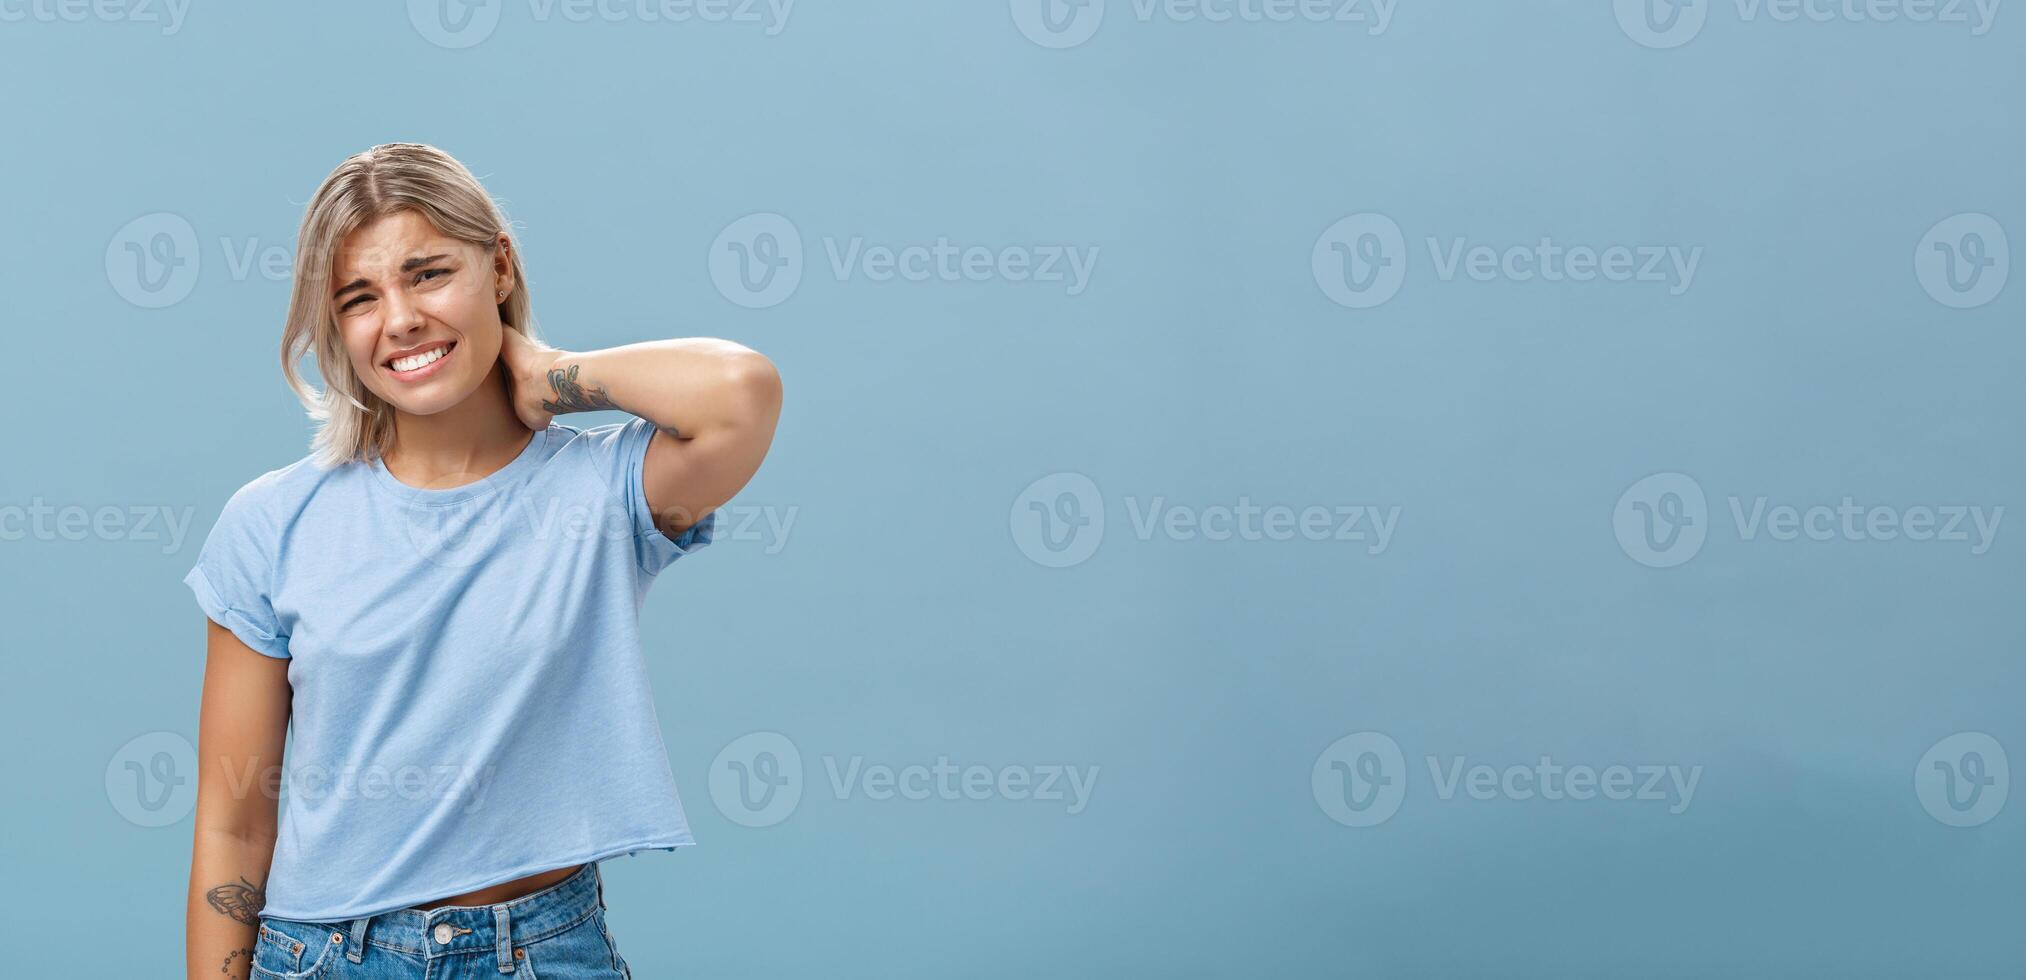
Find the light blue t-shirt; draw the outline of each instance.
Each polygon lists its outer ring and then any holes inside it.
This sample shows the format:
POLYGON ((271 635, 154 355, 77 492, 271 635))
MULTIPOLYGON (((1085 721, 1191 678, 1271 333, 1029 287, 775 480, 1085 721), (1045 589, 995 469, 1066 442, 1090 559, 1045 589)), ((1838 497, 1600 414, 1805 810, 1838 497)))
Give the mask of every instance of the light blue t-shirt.
POLYGON ((639 641, 638 614, 649 585, 675 559, 711 543, 715 511, 672 541, 655 527, 642 490, 642 461, 654 427, 639 419, 581 430, 558 423, 537 433, 510 464, 464 487, 428 491, 399 482, 377 460, 324 468, 308 458, 253 480, 230 497, 187 579, 205 613, 263 655, 287 659, 294 700, 276 843, 263 914, 325 922, 378 914, 567 865, 694 843, 669 767, 639 641))

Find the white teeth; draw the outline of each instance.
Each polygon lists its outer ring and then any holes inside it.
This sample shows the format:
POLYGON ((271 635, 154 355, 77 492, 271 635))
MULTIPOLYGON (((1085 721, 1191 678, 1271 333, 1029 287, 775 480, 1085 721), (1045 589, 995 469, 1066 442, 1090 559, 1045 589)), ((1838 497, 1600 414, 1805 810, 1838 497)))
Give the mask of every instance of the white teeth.
POLYGON ((439 347, 423 353, 396 359, 391 362, 391 367, 397 372, 405 373, 427 365, 441 358, 447 351, 448 347, 439 347))

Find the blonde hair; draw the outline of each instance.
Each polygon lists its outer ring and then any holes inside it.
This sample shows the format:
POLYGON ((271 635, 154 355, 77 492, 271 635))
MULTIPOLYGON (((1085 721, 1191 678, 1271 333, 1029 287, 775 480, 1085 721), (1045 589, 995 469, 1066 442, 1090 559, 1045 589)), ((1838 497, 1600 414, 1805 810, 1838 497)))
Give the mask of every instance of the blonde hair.
MULTIPOLYGON (((393 434, 392 408, 366 388, 355 373, 337 325, 330 281, 338 246, 348 234, 376 220, 403 211, 416 212, 442 234, 492 251, 508 224, 505 215, 467 168, 441 149, 419 143, 387 143, 348 157, 323 181, 309 203, 299 233, 292 292, 281 349, 284 377, 319 426, 312 445, 317 461, 327 467, 380 455, 390 446, 393 434), (324 387, 312 387, 301 375, 301 361, 313 354, 324 387)), ((513 289, 499 305, 502 324, 531 338, 536 337, 518 245, 510 249, 513 289)))

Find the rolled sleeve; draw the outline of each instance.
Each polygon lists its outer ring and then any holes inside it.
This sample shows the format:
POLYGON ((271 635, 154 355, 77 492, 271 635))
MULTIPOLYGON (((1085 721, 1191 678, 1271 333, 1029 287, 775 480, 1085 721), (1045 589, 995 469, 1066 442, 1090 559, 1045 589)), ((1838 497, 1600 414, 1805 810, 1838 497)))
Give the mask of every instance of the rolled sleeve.
POLYGON ((265 626, 246 611, 236 608, 222 597, 206 575, 202 567, 198 566, 191 569, 184 579, 195 595, 197 603, 208 618, 230 631, 250 648, 265 656, 281 659, 289 659, 288 636, 279 633, 271 623, 265 626))
POLYGON ((710 544, 714 536, 716 511, 709 512, 699 518, 676 539, 671 539, 658 528, 652 511, 646 499, 644 483, 644 458, 657 428, 644 418, 636 418, 620 426, 617 457, 619 476, 633 524, 637 555, 642 569, 651 574, 657 574, 678 559, 710 544))
POLYGON ((229 499, 206 538, 196 562, 184 579, 207 617, 232 632, 249 647, 266 656, 285 659, 290 657, 288 635, 273 606, 273 583, 279 524, 268 512, 263 480, 242 488, 229 499))
POLYGON ((711 544, 714 536, 717 513, 715 509, 699 517, 675 539, 661 532, 646 498, 644 483, 644 458, 657 428, 650 421, 637 417, 627 422, 595 427, 584 432, 617 503, 628 514, 638 566, 650 576, 658 574, 676 560, 711 544))

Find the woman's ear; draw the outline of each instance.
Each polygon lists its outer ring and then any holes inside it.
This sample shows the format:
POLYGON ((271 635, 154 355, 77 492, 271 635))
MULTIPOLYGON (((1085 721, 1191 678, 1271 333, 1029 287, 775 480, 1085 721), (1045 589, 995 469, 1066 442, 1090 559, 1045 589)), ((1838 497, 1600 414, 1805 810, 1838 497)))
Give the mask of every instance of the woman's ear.
POLYGON ((503 230, 496 237, 492 251, 492 263, 495 274, 494 290, 496 303, 503 302, 506 296, 515 288, 512 243, 510 238, 503 230))

